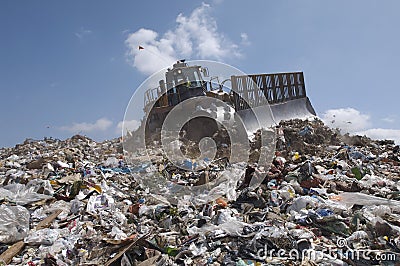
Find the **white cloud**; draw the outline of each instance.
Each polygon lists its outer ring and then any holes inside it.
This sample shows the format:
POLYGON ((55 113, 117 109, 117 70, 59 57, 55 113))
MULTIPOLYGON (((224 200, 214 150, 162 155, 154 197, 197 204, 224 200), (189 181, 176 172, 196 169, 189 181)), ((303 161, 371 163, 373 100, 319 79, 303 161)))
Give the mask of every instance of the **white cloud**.
POLYGON ((86 29, 82 27, 81 27, 79 31, 77 32, 75 32, 75 36, 79 38, 79 39, 83 39, 86 36, 91 34, 93 32, 90 30, 86 29))
POLYGON ((137 129, 140 126, 141 122, 136 120, 130 120, 128 121, 120 121, 117 125, 117 133, 121 134, 122 133, 122 129, 124 129, 125 133, 128 131, 133 131, 137 129))
POLYGON ((147 74, 151 74, 161 69, 171 65, 176 59, 173 54, 173 48, 170 41, 165 39, 157 40, 158 34, 154 31, 147 29, 142 28, 134 33, 130 34, 126 41, 129 49, 127 54, 128 58, 132 65, 136 68, 141 72, 147 74), (140 45, 146 48, 142 50, 138 49, 139 45, 140 45))
POLYGON ((371 124, 369 115, 360 113, 359 111, 353 108, 342 108, 338 109, 332 109, 328 110, 323 114, 322 119, 326 125, 333 128, 337 128, 341 129, 343 133, 352 133, 363 130, 369 127, 371 124))
POLYGON ((387 123, 393 123, 397 120, 393 117, 391 116, 384 118, 381 120, 387 123))
POLYGON ((247 33, 241 33, 240 38, 241 36, 241 44, 247 46, 251 44, 251 42, 249 40, 247 33))
MULTIPOLYGON (((353 108, 341 108, 339 109, 332 109, 328 110, 323 114, 322 119, 326 125, 332 128, 338 128, 344 133, 350 133, 353 135, 364 135, 373 139, 382 140, 387 139, 394 140, 396 144, 400 144, 400 129, 394 129, 371 128, 370 115, 364 114, 353 108)), ((391 120, 386 121, 391 123, 391 120)))
POLYGON ((218 32, 217 24, 214 18, 210 16, 211 7, 203 3, 201 6, 193 10, 189 17, 179 13, 176 19, 176 27, 168 31, 160 37, 158 33, 152 30, 142 28, 133 33, 129 34, 125 42, 128 47, 127 55, 131 64, 141 72, 147 74, 151 74, 165 67, 172 65, 177 58, 199 57, 201 59, 215 59, 220 60, 229 57, 238 57, 241 55, 236 44, 233 43, 220 32, 218 32), (138 49, 139 45, 145 48, 142 50, 138 49))
POLYGON ((79 123, 73 123, 72 125, 68 126, 64 126, 60 127, 60 130, 67 131, 74 133, 85 132, 104 131, 108 129, 113 123, 112 121, 107 119, 108 118, 100 118, 94 123, 89 123, 85 122, 79 123))
POLYGON ((359 135, 365 135, 373 139, 383 140, 386 139, 394 140, 396 143, 396 144, 400 144, 400 130, 394 129, 393 129, 374 128, 366 130, 362 131, 356 133, 359 135))

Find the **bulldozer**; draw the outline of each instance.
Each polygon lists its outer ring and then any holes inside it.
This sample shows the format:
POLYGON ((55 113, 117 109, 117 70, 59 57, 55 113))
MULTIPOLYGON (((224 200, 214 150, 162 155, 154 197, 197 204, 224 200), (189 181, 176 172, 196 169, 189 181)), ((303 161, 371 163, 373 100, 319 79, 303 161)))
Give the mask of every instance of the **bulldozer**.
MULTIPOLYGON (((306 93, 304 78, 303 72, 239 75, 234 75, 220 82, 217 77, 210 76, 208 68, 198 65, 190 65, 183 60, 179 60, 165 72, 165 80, 159 80, 159 87, 148 89, 144 94, 144 111, 147 115, 144 126, 147 132, 156 132, 161 130, 164 121, 172 109, 189 99, 204 96, 215 98, 227 104, 233 110, 234 116, 238 116, 244 124, 247 132, 253 132, 261 127, 268 127, 281 121, 296 118, 306 118, 315 117, 316 113, 306 93), (265 108, 266 105, 271 114, 269 125, 259 125, 254 114, 260 108, 265 108), (226 85, 230 83, 230 87, 226 85)), ((190 138, 197 141, 205 136, 212 136, 221 126, 209 116, 200 114, 197 118, 187 122, 183 128, 190 138)), ((197 109, 201 112, 215 113, 215 118, 220 111, 217 106, 203 106, 197 109)), ((231 114, 225 109, 225 114, 228 118, 231 114)))

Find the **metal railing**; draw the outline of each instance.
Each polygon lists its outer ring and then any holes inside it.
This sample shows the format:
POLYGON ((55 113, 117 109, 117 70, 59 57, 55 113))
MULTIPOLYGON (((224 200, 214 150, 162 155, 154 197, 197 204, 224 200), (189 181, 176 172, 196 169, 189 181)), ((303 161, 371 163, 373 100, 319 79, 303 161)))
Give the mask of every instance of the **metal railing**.
POLYGON ((238 76, 231 76, 232 88, 233 90, 234 104, 236 111, 240 110, 249 109, 249 108, 264 105, 268 102, 270 104, 280 103, 295 99, 304 98, 306 97, 306 93, 303 72, 295 72, 291 73, 261 74, 238 76))

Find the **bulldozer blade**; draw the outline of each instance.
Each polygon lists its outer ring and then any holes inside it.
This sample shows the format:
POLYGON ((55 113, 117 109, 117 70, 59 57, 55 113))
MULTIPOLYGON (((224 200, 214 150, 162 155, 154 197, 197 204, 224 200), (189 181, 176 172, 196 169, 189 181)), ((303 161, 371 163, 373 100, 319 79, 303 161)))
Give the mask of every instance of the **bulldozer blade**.
POLYGON ((298 118, 303 119, 316 117, 316 113, 308 97, 304 97, 306 98, 294 99, 286 102, 274 104, 270 105, 274 117, 275 123, 279 123, 280 121, 293 119, 298 118))
POLYGON ((295 99, 284 102, 272 104, 269 105, 270 109, 266 106, 261 106, 255 107, 251 109, 246 109, 238 111, 237 113, 249 134, 251 134, 261 128, 265 128, 272 127, 278 125, 280 121, 295 119, 297 118, 302 119, 311 119, 317 117, 314 109, 308 97, 303 98, 295 99))
POLYGON ((247 132, 254 132, 262 127, 265 128, 277 125, 280 121, 298 118, 302 119, 316 117, 316 113, 306 93, 304 78, 303 72, 293 72, 289 73, 259 74, 236 76, 232 76, 231 80, 233 92, 233 104, 235 109, 246 128, 247 132))

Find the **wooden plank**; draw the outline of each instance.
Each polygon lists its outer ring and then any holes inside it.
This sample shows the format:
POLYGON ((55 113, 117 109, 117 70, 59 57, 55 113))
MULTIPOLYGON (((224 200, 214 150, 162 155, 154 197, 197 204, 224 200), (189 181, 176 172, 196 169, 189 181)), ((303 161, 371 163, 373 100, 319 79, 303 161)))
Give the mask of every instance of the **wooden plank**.
POLYGON ((11 262, 14 257, 15 256, 21 252, 25 246, 25 245, 24 241, 20 241, 16 243, 15 243, 4 252, 0 255, 0 264, 3 263, 7 265, 11 262))
POLYGON ((57 218, 57 216, 63 211, 59 209, 59 210, 54 211, 53 213, 40 222, 39 223, 35 228, 35 230, 39 230, 41 229, 50 227, 51 223, 57 218))

